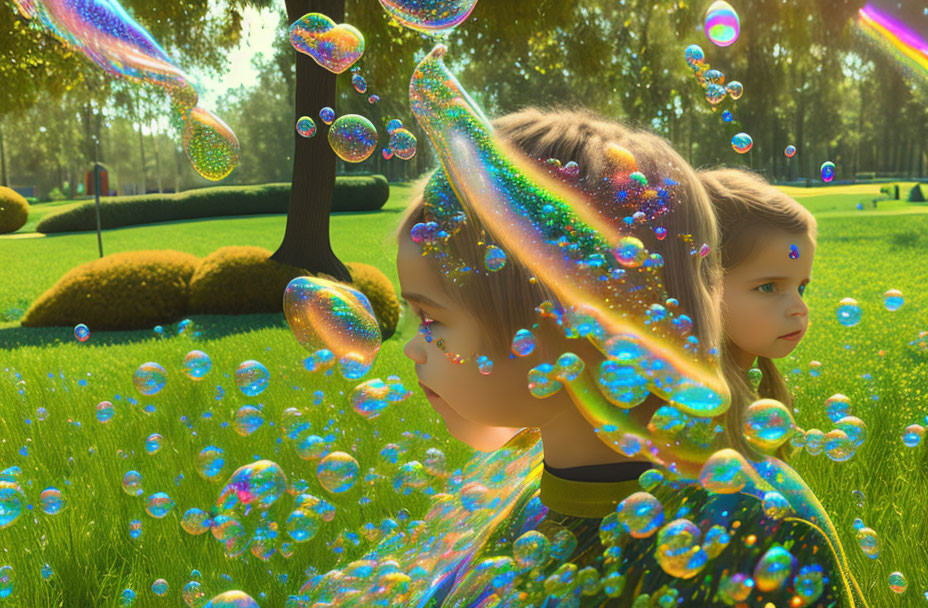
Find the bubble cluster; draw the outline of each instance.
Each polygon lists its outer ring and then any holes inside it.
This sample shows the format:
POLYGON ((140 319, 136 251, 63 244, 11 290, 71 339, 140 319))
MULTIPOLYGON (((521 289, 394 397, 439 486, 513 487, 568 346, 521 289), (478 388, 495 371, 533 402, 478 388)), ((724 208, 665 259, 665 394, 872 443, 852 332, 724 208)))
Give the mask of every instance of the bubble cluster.
MULTIPOLYGON (((328 140, 331 147, 338 157, 347 162, 358 163, 370 157, 377 145, 378 135, 376 129, 371 121, 363 116, 355 114, 348 114, 339 117, 331 126, 328 132, 328 140)), ((394 151, 400 156, 399 152, 394 147, 394 151)), ((395 137, 398 129, 391 138, 395 137)))

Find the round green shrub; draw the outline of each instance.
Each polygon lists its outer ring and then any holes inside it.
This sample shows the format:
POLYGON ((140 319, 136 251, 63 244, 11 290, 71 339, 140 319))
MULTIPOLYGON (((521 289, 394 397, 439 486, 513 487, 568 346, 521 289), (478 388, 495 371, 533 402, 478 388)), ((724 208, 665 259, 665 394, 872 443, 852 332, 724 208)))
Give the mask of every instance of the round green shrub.
POLYGON ((69 271, 31 305, 21 320, 21 324, 27 327, 87 325, 91 330, 114 330, 145 329, 182 317, 187 309, 189 283, 200 262, 199 258, 190 254, 171 250, 145 250, 113 254, 78 266, 69 271))
POLYGON ((287 285, 293 278, 308 274, 306 270, 276 262, 270 259, 271 252, 261 247, 244 246, 222 247, 205 257, 191 280, 189 314, 237 314, 282 312, 283 293, 287 285))
POLYGON ((919 184, 916 184, 911 190, 909 196, 909 202, 925 202, 925 197, 923 193, 919 184))
POLYGON ((29 205, 26 199, 16 192, 8 187, 0 186, 0 234, 5 234, 14 232, 18 230, 27 222, 29 213, 29 205))

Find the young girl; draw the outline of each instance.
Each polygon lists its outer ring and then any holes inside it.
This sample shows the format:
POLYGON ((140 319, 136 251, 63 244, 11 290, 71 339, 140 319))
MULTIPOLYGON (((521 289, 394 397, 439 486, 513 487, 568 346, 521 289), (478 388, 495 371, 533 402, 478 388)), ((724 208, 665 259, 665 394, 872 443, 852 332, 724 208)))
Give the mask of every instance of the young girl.
MULTIPOLYGON (((793 351, 809 328, 808 308, 802 296, 810 281, 818 224, 810 211, 754 173, 736 169, 717 169, 699 172, 719 220, 722 265, 724 270, 723 314, 725 335, 722 362, 727 381, 732 392, 732 420, 757 398, 772 398, 791 408, 792 397, 773 360, 786 356, 793 351), (757 367, 763 376, 755 390, 747 372, 757 367)), ((776 454, 785 460, 791 453, 790 444, 785 444, 776 454)))

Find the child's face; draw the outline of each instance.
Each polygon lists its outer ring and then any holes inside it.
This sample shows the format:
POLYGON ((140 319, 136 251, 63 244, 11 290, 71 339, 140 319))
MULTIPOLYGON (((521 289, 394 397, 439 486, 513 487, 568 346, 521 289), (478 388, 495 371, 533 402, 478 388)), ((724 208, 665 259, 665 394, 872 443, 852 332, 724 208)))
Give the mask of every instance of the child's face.
POLYGON ((542 400, 532 396, 527 387, 527 375, 530 368, 539 363, 532 357, 511 359, 506 355, 494 357, 491 353, 480 351, 483 328, 468 311, 448 298, 443 291, 433 258, 421 255, 419 248, 408 236, 402 236, 396 261, 403 297, 424 320, 418 331, 404 347, 404 353, 416 364, 415 371, 433 409, 441 415, 449 433, 473 447, 486 451, 500 446, 521 427, 542 427, 567 406, 573 407, 568 397, 560 393, 542 400), (479 372, 474 353, 488 355, 493 362, 492 372, 486 375, 479 372), (457 353, 466 359, 463 364, 453 360, 457 353), (426 333, 430 334, 431 342, 426 342, 426 333))
POLYGON ((734 345, 738 361, 744 369, 750 369, 758 355, 774 359, 786 356, 796 347, 808 328, 808 307, 803 299, 803 293, 809 281, 814 255, 814 244, 809 236, 776 230, 764 233, 747 259, 725 272, 724 283, 723 310, 726 335, 734 345))

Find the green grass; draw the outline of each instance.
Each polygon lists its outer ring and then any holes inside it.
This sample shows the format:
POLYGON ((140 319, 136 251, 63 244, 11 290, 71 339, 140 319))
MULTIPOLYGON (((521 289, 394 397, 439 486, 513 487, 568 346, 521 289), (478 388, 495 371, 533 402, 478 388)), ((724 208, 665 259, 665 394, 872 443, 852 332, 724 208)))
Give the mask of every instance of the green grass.
MULTIPOLYGON (((318 435, 334 434, 334 448, 354 453, 364 471, 377 464, 382 445, 407 439, 410 447, 403 460, 422 459, 427 447, 438 446, 447 454, 450 468, 462 466, 471 451, 451 438, 419 392, 370 422, 352 412, 347 398, 353 383, 308 372, 300 364, 307 353, 296 343, 280 314, 237 317, 193 317, 202 339, 184 335, 158 340, 151 331, 95 333, 84 345, 74 341, 70 328, 22 329, 12 320, 0 327, 0 439, 0 467, 21 466, 23 488, 34 509, 0 532, 0 563, 14 566, 16 591, 4 606, 86 605, 115 606, 120 592, 129 585, 139 594, 135 607, 182 605, 179 595, 193 568, 199 569, 207 596, 235 587, 253 594, 263 607, 278 606, 303 583, 309 565, 323 572, 340 562, 327 545, 342 529, 355 530, 365 521, 376 523, 405 506, 415 518, 427 503, 423 497, 398 497, 387 482, 332 497, 319 487, 311 464, 300 459, 288 440, 277 443, 282 412, 289 407, 301 407, 318 435), (269 563, 225 559, 215 539, 186 535, 178 521, 188 507, 209 508, 216 501, 222 482, 200 479, 195 469, 196 453, 210 443, 225 449, 227 466, 221 478, 257 455, 279 463, 290 479, 307 479, 311 492, 337 505, 337 518, 287 560, 276 554, 269 563), (166 491, 178 505, 163 521, 144 514, 143 499, 124 494, 119 482, 129 468, 142 472, 144 494, 166 491), (243 396, 232 381, 236 365, 247 359, 260 359, 272 373, 269 389, 254 399, 243 396), (146 399, 132 387, 132 372, 144 361, 159 361, 169 372, 163 392, 146 399), (243 404, 262 402, 266 424, 245 438, 232 429, 234 411, 243 404), (214 370, 198 384, 180 374, 182 358, 195 347, 211 356, 214 370), (60 488, 70 503, 64 513, 50 517, 38 511, 38 495, 47 485, 60 488), (116 403, 117 417, 105 425, 95 420, 95 404, 104 398, 116 403), (154 431, 164 436, 164 447, 152 456, 144 451, 145 438, 154 431), (167 598, 156 598, 149 589, 156 578, 165 578, 171 587, 167 598), (138 542, 128 537, 128 522, 138 517, 145 528, 138 542), (46 561, 55 572, 47 582, 38 573, 46 561), (428 433, 431 439, 403 438, 404 431, 428 433), (49 411, 46 421, 36 419, 40 406, 49 411), (324 400, 315 404, 315 390, 325 391, 324 400), (216 400, 218 384, 225 394, 216 400)), ((907 346, 928 324, 923 285, 928 272, 928 215, 856 211, 853 206, 869 194, 828 188, 798 199, 814 210, 820 222, 813 282, 806 292, 813 326, 794 354, 779 362, 796 395, 796 422, 804 429, 833 429, 824 411, 824 399, 837 392, 850 396, 853 412, 867 423, 870 435, 853 459, 843 464, 802 452, 793 463, 829 511, 871 607, 918 605, 928 585, 928 444, 907 449, 899 439, 906 425, 925 422, 928 357, 907 346), (881 535, 883 546, 879 559, 869 560, 856 546, 853 523, 857 516, 881 535), (855 296, 863 310, 863 321, 853 328, 841 327, 834 316, 838 300, 855 296), (901 599, 888 589, 888 575, 898 569, 906 575, 911 587, 901 599), (882 294, 893 287, 906 294, 906 304, 894 313, 882 307, 882 294), (866 503, 858 509, 852 490, 864 491, 866 503), (815 376, 809 362, 822 362, 815 376)), ((178 248, 201 256, 227 244, 275 247, 283 232, 283 216, 257 216, 155 225, 109 231, 103 236, 106 253, 146 248, 178 248)), ((20 299, 31 301, 70 267, 97 257, 94 233, 0 240, 2 257, 17 263, 0 265, 1 311, 20 299)), ((342 260, 374 263, 395 282, 395 245, 383 239, 397 220, 408 190, 395 186, 385 213, 332 216, 333 249, 342 260)), ((416 386, 413 365, 401 352, 411 329, 385 342, 369 378, 398 374, 408 389, 416 386)), ((270 514, 282 527, 292 500, 285 495, 270 514)), ((359 547, 347 546, 343 560, 364 553, 365 541, 359 547)), ((903 202, 899 208, 923 209, 903 202)))

